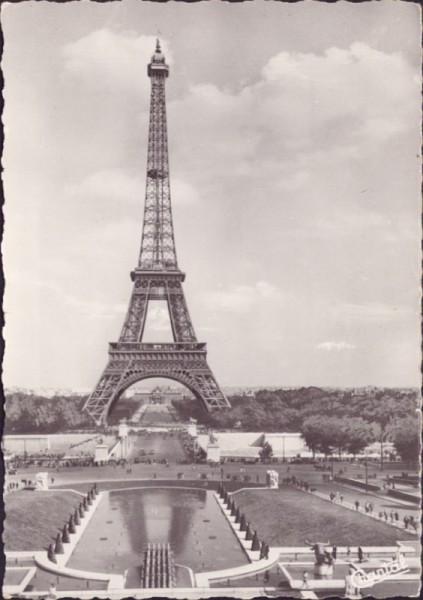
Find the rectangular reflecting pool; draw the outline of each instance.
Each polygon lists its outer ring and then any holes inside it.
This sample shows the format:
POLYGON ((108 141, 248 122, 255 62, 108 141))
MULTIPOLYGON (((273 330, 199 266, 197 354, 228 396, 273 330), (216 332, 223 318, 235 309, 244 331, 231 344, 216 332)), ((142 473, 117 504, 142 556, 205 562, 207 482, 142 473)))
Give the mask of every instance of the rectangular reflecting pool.
MULTIPOLYGON (((142 488, 106 492, 67 564, 68 567, 86 571, 127 574, 126 588, 140 587, 140 566, 147 543, 170 543, 177 565, 184 565, 196 572, 225 569, 248 563, 248 559, 214 497, 212 492, 200 489, 162 488, 142 488)), ((183 579, 183 585, 187 583, 188 571, 179 568, 178 580, 183 579)))

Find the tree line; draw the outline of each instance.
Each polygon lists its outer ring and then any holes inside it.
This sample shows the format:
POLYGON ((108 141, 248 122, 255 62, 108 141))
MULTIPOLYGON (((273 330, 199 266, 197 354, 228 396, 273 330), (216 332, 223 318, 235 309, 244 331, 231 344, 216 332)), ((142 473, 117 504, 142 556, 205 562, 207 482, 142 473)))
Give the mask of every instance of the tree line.
MULTIPOLYGON (((194 417, 199 424, 211 429, 237 429, 245 431, 280 432, 300 432, 311 451, 327 454, 347 452, 357 454, 372 442, 378 442, 382 450, 385 442, 392 441, 403 460, 415 460, 419 454, 420 444, 420 395, 416 390, 386 389, 381 388, 369 390, 327 389, 309 387, 296 389, 258 390, 253 396, 240 394, 229 397, 231 408, 207 414, 199 402, 185 399, 172 401, 175 411, 183 423, 194 417)), ((93 428, 93 421, 81 410, 87 397, 78 395, 46 398, 33 393, 15 392, 5 396, 5 433, 53 433, 93 428)), ((121 399, 111 417, 111 422, 122 416, 128 417, 138 408, 136 403, 121 399)))
POLYGON ((5 395, 5 410, 4 433, 9 434, 55 433, 92 428, 93 424, 88 415, 82 412, 82 408, 87 398, 79 395, 67 396, 55 396, 48 398, 31 393, 18 392, 5 395))
POLYGON ((237 395, 230 397, 231 409, 214 413, 206 413, 197 402, 180 401, 173 403, 183 418, 195 417, 200 424, 212 429, 237 428, 246 431, 289 432, 300 432, 307 445, 313 453, 322 453, 326 455, 348 453, 357 454, 370 444, 376 442, 380 445, 382 460, 384 446, 387 441, 392 441, 399 455, 405 460, 417 460, 420 453, 420 396, 416 390, 409 390, 382 388, 369 390, 327 389, 310 387, 286 390, 259 390, 253 396, 237 395))

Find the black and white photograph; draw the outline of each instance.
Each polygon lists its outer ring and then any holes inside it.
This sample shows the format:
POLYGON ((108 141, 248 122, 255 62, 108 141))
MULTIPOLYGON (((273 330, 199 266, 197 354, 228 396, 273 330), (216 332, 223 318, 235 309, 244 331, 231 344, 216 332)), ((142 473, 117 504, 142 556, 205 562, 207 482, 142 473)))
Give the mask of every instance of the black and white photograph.
POLYGON ((2 127, 3 238, 1 247, 3 274, 3 545, 5 554, 2 596, 7 599, 239 598, 418 598, 421 585, 421 121, 421 10, 418 4, 401 0, 358 2, 285 1, 281 0, 166 2, 140 0, 44 2, 26 0, 1 4, 3 100, 2 127))

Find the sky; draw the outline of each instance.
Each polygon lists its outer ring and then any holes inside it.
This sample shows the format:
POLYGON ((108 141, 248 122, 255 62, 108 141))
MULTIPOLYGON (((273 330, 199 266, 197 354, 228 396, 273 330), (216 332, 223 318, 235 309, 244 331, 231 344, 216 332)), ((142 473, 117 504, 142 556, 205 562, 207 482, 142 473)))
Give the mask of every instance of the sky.
MULTIPOLYGON (((146 70, 158 34, 171 72, 166 84, 172 202, 178 265, 187 275, 184 290, 198 340, 208 344, 208 361, 221 385, 419 386, 420 211, 420 19, 418 6, 408 2, 325 3, 313 2, 284 3, 260 0, 231 4, 214 0, 192 4, 124 1, 118 2, 24 2, 2 6, 5 146, 2 160, 5 197, 3 254, 6 283, 4 303, 6 348, 3 373, 4 386, 92 389, 106 364, 108 343, 118 340, 132 289, 129 274, 137 262, 141 238, 145 181, 150 85, 146 70)), ((150 335, 163 336, 165 316, 155 307, 149 321, 150 335)))

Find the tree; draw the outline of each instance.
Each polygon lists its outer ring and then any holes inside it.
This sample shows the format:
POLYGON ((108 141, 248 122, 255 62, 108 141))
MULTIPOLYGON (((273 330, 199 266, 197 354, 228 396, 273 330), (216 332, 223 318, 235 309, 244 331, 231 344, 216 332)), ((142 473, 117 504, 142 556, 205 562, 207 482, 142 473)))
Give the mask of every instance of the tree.
POLYGON ((332 450, 338 446, 338 442, 336 438, 339 422, 333 423, 334 420, 324 416, 318 415, 313 415, 304 420, 300 428, 302 437, 312 452, 314 457, 315 452, 321 452, 327 455, 332 453, 332 450))
POLYGON ((271 459, 273 455, 273 449, 270 443, 266 441, 260 450, 259 455, 262 462, 264 462, 271 459))
POLYGON ((392 435, 394 422, 398 417, 402 417, 406 415, 406 409, 401 407, 401 402, 385 393, 376 398, 376 402, 373 402, 366 407, 363 412, 363 417, 367 420, 373 423, 373 430, 375 438, 380 444, 380 467, 383 471, 383 449, 384 444, 392 435))
POLYGON ((344 449, 355 456, 358 453, 364 449, 368 444, 374 440, 373 429, 370 423, 364 419, 359 417, 346 418, 343 432, 345 439, 344 449))
POLYGON ((403 460, 410 461, 418 461, 421 449, 420 435, 421 427, 420 419, 410 416, 397 421, 392 437, 393 439, 393 444, 403 460))

